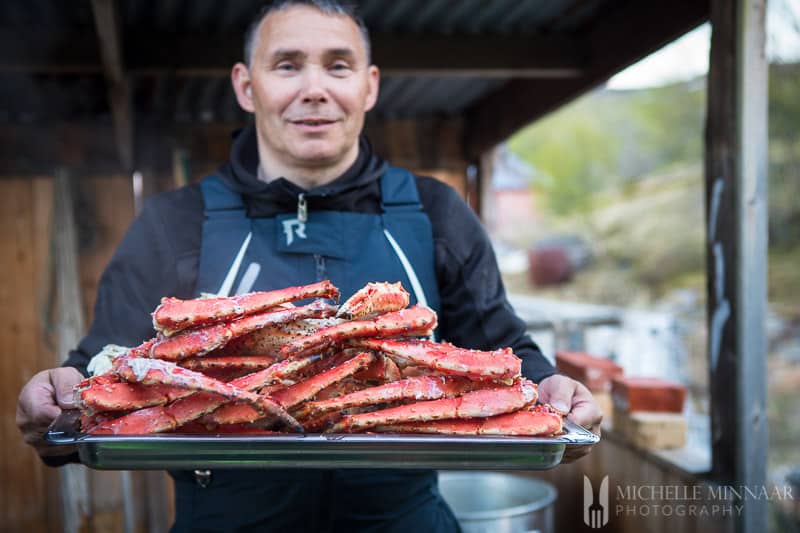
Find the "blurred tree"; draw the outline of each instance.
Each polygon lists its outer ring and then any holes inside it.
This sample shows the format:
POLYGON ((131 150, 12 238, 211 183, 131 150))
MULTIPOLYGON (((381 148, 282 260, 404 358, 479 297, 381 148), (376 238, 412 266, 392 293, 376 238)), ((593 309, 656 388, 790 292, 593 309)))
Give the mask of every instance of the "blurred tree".
MULTIPOLYGON (((698 79, 650 89, 623 91, 597 90, 518 132, 510 140, 510 148, 544 174, 533 186, 541 193, 543 203, 554 215, 567 216, 590 209, 598 193, 630 185, 669 168, 701 164, 704 155, 705 79, 698 79)), ((773 245, 791 247, 800 244, 800 133, 800 63, 774 64, 770 68, 769 105, 769 182, 770 238, 773 245)))
POLYGON ((769 220, 770 245, 781 248, 789 248, 800 244, 800 164, 800 99, 800 64, 773 64, 770 69, 769 94, 769 220))

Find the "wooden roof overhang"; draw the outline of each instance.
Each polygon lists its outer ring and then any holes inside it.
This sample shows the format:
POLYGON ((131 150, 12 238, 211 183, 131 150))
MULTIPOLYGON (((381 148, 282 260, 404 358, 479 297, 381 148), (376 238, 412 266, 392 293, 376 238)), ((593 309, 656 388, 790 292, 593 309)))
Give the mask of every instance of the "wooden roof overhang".
MULTIPOLYGON (((1 158, 15 162, 19 170, 55 163, 78 144, 93 153, 93 164, 130 170, 153 156, 154 149, 187 135, 186 130, 213 130, 215 136, 244 122, 247 116, 237 107, 229 82, 230 66, 241 58, 242 35, 248 20, 262 2, 251 0, 230 1, 81 0, 65 3, 54 0, 17 0, 0 4, 0 120, 1 158), (71 137, 65 148, 63 136, 71 137)), ((373 133, 391 121, 410 120, 418 124, 456 124, 459 155, 469 161, 530 122, 605 81, 609 77, 708 19, 709 0, 524 0, 403 0, 362 0, 360 9, 372 35, 374 62, 382 68, 382 90, 377 106, 368 116, 368 126, 373 133)))

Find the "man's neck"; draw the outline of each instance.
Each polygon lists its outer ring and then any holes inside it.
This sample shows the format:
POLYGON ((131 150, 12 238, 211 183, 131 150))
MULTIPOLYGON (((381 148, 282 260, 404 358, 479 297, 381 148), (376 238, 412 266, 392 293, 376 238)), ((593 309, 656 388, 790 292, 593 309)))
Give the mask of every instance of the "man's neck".
POLYGON ((306 190, 328 184, 346 172, 358 158, 358 144, 352 151, 335 164, 329 165, 296 167, 283 165, 263 155, 259 146, 260 163, 258 168, 257 176, 260 181, 268 182, 281 177, 306 190))

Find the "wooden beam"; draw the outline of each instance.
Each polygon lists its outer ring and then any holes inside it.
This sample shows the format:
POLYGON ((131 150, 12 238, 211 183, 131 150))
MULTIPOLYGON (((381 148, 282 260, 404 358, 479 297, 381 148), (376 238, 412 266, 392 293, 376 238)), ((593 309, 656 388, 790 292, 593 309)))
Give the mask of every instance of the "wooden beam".
MULTIPOLYGON (((766 398, 766 342, 765 323, 767 292, 767 64, 765 56, 765 30, 766 0, 711 0, 712 37, 707 110, 705 175, 708 234, 707 243, 707 305, 712 444, 712 473, 715 481, 756 491, 765 486, 768 448, 766 398)), ((767 531, 768 503, 755 497, 733 502, 744 507, 735 518, 737 533, 767 531)))
MULTIPOLYGON (((102 71, 116 75, 124 64, 130 74, 162 74, 218 76, 228 76, 232 65, 242 58, 242 34, 216 35, 211 40, 207 34, 163 33, 148 31, 130 31, 123 40, 115 20, 113 0, 93 0, 97 31, 102 44, 102 60, 92 48, 91 35, 65 35, 55 32, 38 40, 39 31, 0 28, 0 71, 42 73, 89 73, 102 71)), ((385 75, 398 75, 561 78, 578 76, 583 70, 589 50, 573 37, 555 36, 546 37, 453 35, 399 36, 388 34, 377 34, 372 37, 372 58, 385 75)))
POLYGON ((430 117, 417 119, 378 120, 374 119, 368 120, 365 126, 365 132, 378 153, 380 153, 394 164, 413 169, 447 169, 460 171, 467 166, 467 162, 463 159, 460 141, 463 135, 463 122, 457 118, 430 117))
POLYGON ((45 73, 61 74, 72 73, 76 74, 97 73, 102 71, 101 59, 97 49, 97 39, 89 32, 73 34, 51 30, 42 32, 41 28, 0 27, 0 72, 45 73))
POLYGON ((394 75, 423 75, 446 76, 564 78, 576 77, 582 72, 586 62, 587 51, 579 40, 561 36, 541 37, 519 36, 472 36, 456 35, 404 36, 378 35, 373 40, 373 61, 384 73, 394 75))
POLYGON ((653 52, 706 20, 709 12, 708 0, 654 0, 647 2, 628 1, 598 20, 584 42, 585 49, 591 53, 580 76, 570 78, 548 79, 516 79, 483 98, 467 111, 466 143, 468 156, 474 157, 505 139, 522 127, 606 81, 609 77, 653 52))
POLYGON ((115 0, 92 0, 92 7, 102 60, 104 74, 106 79, 120 161, 124 170, 128 172, 133 169, 134 159, 134 120, 131 102, 130 85, 123 64, 123 58, 121 27, 117 7, 115 0))
MULTIPOLYGON (((41 124, 0 125, 0 159, 5 163, 0 170, 0 180, 7 177, 40 175, 51 172, 54 165, 68 166, 77 176, 119 174, 119 165, 113 126, 110 120, 80 122, 76 121, 41 124)), ((192 161, 192 168, 201 167, 208 163, 217 165, 228 157, 231 143, 231 133, 245 124, 239 122, 191 123, 169 123, 141 120, 136 129, 137 166, 145 165, 154 170, 167 172, 172 176, 174 148, 186 147, 192 161)))

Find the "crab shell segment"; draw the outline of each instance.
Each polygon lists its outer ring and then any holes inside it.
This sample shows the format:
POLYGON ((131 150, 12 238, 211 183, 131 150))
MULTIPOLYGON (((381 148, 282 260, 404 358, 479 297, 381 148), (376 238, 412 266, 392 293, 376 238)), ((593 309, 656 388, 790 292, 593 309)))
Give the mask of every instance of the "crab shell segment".
POLYGON ((287 343, 280 349, 279 358, 295 357, 315 353, 320 353, 336 345, 340 345, 351 339, 370 337, 423 336, 430 334, 437 325, 437 317, 435 312, 426 306, 416 305, 410 308, 384 314, 369 320, 349 321, 323 328, 308 336, 287 343))
POLYGON ((178 366, 173 363, 155 359, 122 357, 114 360, 114 372, 126 381, 142 383, 148 385, 169 385, 190 390, 202 391, 219 395, 230 400, 237 400, 246 402, 251 405, 262 415, 270 415, 275 417, 285 424, 295 429, 303 427, 278 404, 271 399, 240 388, 233 384, 222 382, 199 373, 178 366))
POLYGON ((349 342, 354 346, 379 351, 394 357, 398 357, 410 362, 433 369, 445 374, 465 376, 475 379, 508 380, 521 376, 521 360, 508 348, 491 351, 472 350, 455 347, 451 344, 420 340, 359 339, 349 342))
POLYGON ((420 422, 447 419, 458 419, 494 416, 519 410, 536 402, 538 395, 536 385, 525 378, 516 381, 512 386, 482 389, 466 393, 457 397, 413 403, 370 412, 344 416, 330 431, 337 433, 361 431, 377 426, 409 422, 420 422))
MULTIPOLYGON (((284 408, 289 409, 311 398, 320 391, 342 380, 367 367, 375 359, 373 354, 365 352, 357 355, 336 366, 303 381, 271 393, 271 398, 284 408)), ((221 407, 205 420, 218 424, 224 424, 248 422, 254 422, 264 417, 250 406, 241 404, 228 404, 221 407)))
POLYGON ((316 417, 324 413, 369 405, 374 405, 405 400, 433 400, 448 397, 453 397, 468 391, 474 387, 474 383, 464 378, 436 376, 422 376, 407 378, 360 390, 329 399, 310 402, 304 405, 295 415, 300 418, 316 417))
POLYGON ((563 415, 542 405, 539 405, 529 410, 525 410, 484 418, 437 420, 425 422, 411 422, 378 426, 377 431, 391 433, 413 433, 463 435, 524 436, 550 436, 557 435, 563 432, 563 415))
POLYGON ((264 311, 282 304, 310 298, 325 298, 338 300, 340 290, 327 280, 309 285, 292 287, 266 292, 255 292, 239 296, 203 298, 185 300, 169 297, 162 298, 161 303, 152 314, 154 329, 166 336, 172 335, 183 329, 200 326, 222 321, 228 321, 264 311))
POLYGON ((206 354, 225 345, 233 339, 253 332, 267 326, 290 322, 305 318, 321 318, 333 316, 337 308, 321 300, 317 300, 306 306, 279 309, 251 315, 232 321, 183 331, 173 336, 160 339, 152 344, 149 355, 154 358, 175 361, 206 354))

